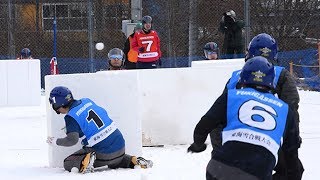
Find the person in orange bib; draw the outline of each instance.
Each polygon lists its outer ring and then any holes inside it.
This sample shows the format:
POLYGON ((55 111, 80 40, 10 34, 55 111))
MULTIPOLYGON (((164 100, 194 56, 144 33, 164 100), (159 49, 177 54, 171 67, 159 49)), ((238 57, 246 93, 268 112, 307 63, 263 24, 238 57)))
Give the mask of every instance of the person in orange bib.
POLYGON ((137 23, 132 34, 128 36, 128 37, 124 45, 123 53, 124 52, 126 58, 124 63, 125 69, 136 69, 136 64, 138 57, 138 52, 132 49, 132 44, 135 32, 143 30, 142 29, 142 23, 140 22, 138 23, 137 23))
POLYGON ((160 60, 161 56, 160 43, 160 39, 156 31, 152 29, 152 20, 151 16, 144 16, 142 19, 142 24, 143 26, 141 31, 135 33, 132 44, 132 49, 138 52, 138 57, 136 67, 138 69, 147 69, 158 68, 161 64, 160 60))

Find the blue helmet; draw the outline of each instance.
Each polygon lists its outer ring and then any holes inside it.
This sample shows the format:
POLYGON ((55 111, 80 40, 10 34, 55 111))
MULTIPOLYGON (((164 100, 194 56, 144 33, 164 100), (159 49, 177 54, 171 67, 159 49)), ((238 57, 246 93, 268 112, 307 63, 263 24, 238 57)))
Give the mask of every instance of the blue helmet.
POLYGON ((71 92, 67 87, 62 86, 58 86, 54 88, 53 88, 50 93, 49 101, 52 106, 53 109, 59 114, 59 113, 57 110, 61 107, 68 107, 74 99, 73 100, 73 96, 71 92))
POLYGON ((204 49, 204 53, 206 58, 209 59, 208 56, 209 54, 213 54, 213 53, 218 55, 219 49, 217 43, 213 42, 209 42, 207 43, 206 43, 203 49, 204 49))
POLYGON ((29 48, 23 48, 20 53, 20 58, 23 59, 27 59, 31 58, 31 52, 29 48))
POLYGON ((247 86, 259 89, 263 89, 272 90, 275 88, 274 83, 274 79, 275 75, 274 66, 265 58, 261 56, 257 56, 250 59, 248 59, 242 69, 239 82, 242 85, 247 86))
POLYGON ((268 34, 264 33, 261 33, 254 37, 250 42, 248 46, 248 53, 246 59, 249 59, 256 56, 262 56, 268 59, 270 62, 275 63, 277 62, 277 60, 278 46, 276 41, 273 37, 268 34))

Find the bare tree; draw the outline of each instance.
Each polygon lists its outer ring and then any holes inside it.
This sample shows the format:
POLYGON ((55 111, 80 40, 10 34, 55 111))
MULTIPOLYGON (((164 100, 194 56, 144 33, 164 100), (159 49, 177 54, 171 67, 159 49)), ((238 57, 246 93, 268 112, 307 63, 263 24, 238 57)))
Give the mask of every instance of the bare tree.
POLYGON ((255 1, 252 1, 250 10, 251 18, 251 29, 254 35, 259 33, 264 32, 271 34, 276 38, 282 50, 294 50, 304 48, 310 46, 303 41, 304 36, 315 35, 314 31, 315 32, 319 32, 320 28, 318 20, 320 13, 319 7, 320 3, 318 0, 303 0, 299 1, 293 0, 271 0, 267 1, 263 0, 259 0, 255 1))

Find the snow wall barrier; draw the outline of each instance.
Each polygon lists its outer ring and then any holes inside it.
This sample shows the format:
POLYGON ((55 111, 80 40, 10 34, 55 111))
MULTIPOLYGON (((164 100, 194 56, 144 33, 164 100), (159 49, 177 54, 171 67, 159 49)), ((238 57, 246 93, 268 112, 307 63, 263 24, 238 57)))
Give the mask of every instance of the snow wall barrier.
POLYGON ((1 84, 0 93, 0 106, 39 106, 41 102, 41 97, 40 66, 40 60, 36 59, 30 60, 0 60, 0 86, 1 84))

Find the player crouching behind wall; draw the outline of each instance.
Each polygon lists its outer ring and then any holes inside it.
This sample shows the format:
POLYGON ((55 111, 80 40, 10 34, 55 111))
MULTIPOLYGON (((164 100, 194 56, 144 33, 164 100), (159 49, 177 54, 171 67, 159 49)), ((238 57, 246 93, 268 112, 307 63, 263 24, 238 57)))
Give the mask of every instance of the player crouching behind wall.
POLYGON ((88 98, 83 98, 78 100, 74 99, 72 93, 67 87, 57 86, 50 93, 49 101, 54 111, 58 114, 66 114, 64 118, 66 126, 66 137, 62 138, 48 137, 46 142, 50 145, 55 145, 67 147, 77 144, 79 138, 84 136, 86 137, 82 140, 83 148, 68 156, 64 161, 64 169, 70 172, 75 170, 76 168, 80 173, 91 172, 96 168, 106 166, 111 169, 122 168, 133 168, 137 165, 143 168, 150 168, 153 164, 151 160, 147 160, 141 157, 132 156, 125 153, 125 141, 120 131, 115 124, 109 117, 107 111, 103 108, 97 105, 91 100, 88 98))

